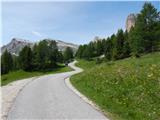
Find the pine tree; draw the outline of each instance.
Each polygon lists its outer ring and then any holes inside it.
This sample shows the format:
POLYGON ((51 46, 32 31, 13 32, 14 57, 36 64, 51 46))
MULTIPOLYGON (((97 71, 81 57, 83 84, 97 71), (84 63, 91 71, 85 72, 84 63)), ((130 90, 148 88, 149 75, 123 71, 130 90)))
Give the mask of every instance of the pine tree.
POLYGON ((61 51, 58 51, 57 58, 57 62, 63 63, 64 61, 63 55, 61 51))
POLYGON ((49 52, 49 48, 47 40, 44 40, 40 41, 37 47, 37 55, 36 59, 37 57, 38 69, 43 70, 47 68, 47 66, 48 68, 50 63, 49 60, 50 55, 49 52))
POLYGON ((151 4, 152 3, 146 2, 143 7, 143 8, 140 13, 140 18, 139 20, 138 18, 139 22, 143 22, 142 26, 139 26, 143 28, 143 33, 144 31, 143 38, 145 42, 145 50, 146 52, 150 52, 153 51, 154 43, 156 41, 157 41, 155 37, 154 38, 155 31, 153 29, 157 26, 157 22, 159 22, 160 21, 160 17, 158 11, 157 13, 157 9, 151 4))
POLYGON ((131 49, 129 44, 128 33, 129 32, 125 31, 124 36, 124 40, 123 53, 123 58, 129 57, 131 52, 131 49))
POLYGON ((5 51, 2 55, 1 58, 1 74, 6 74, 10 71, 12 70, 13 66, 13 59, 11 54, 6 50, 5 51))
POLYGON ((13 70, 18 70, 19 69, 19 65, 18 56, 12 56, 13 60, 13 70))
POLYGON ((160 51, 160 20, 156 25, 153 30, 154 32, 154 39, 153 44, 152 51, 160 51))
POLYGON ((55 63, 58 62, 58 56, 59 58, 58 53, 59 55, 58 50, 58 48, 56 42, 57 41, 52 41, 54 40, 50 41, 49 48, 49 59, 51 67, 53 67, 57 64, 55 63))
POLYGON ((76 53, 76 57, 81 58, 82 58, 83 53, 84 49, 83 45, 80 45, 76 53))
POLYGON ((102 49, 102 54, 104 54, 106 49, 105 47, 106 43, 106 39, 102 39, 102 45, 103 51, 102 49))
POLYGON ((124 43, 123 50, 123 58, 129 57, 131 52, 129 44, 130 43, 126 40, 124 43))
POLYGON ((132 51, 132 54, 139 54, 141 53, 154 51, 157 41, 156 35, 154 30, 157 26, 157 25, 160 20, 160 18, 157 11, 151 3, 146 2, 143 7, 140 13, 141 14, 138 14, 136 22, 134 29, 131 30, 129 34, 130 43, 132 51))
POLYGON ((129 41, 132 53, 133 56, 139 56, 141 55, 139 54, 144 52, 144 44, 142 34, 142 32, 139 32, 141 31, 136 28, 134 28, 132 27, 129 34, 129 41))
POLYGON ((89 58, 93 57, 97 54, 96 53, 94 46, 94 44, 95 43, 91 42, 88 44, 88 48, 87 48, 90 54, 89 53, 89 58))
POLYGON ((105 57, 109 60, 113 59, 112 58, 112 49, 113 47, 111 38, 109 38, 106 40, 105 47, 105 57))
POLYGON ((99 56, 103 54, 103 47, 101 39, 99 39, 97 40, 95 46, 96 44, 95 48, 96 50, 96 56, 99 56))
POLYGON ((39 63, 38 58, 38 45, 36 44, 35 43, 32 50, 33 56, 33 68, 34 70, 38 70, 38 66, 39 65, 38 61, 39 63))
POLYGON ((31 48, 28 46, 26 46, 20 51, 19 56, 20 68, 26 71, 31 71, 32 69, 32 65, 33 61, 31 60, 33 60, 33 56, 31 48))
POLYGON ((67 47, 64 52, 64 61, 67 62, 68 62, 73 59, 73 50, 69 47, 67 47))
POLYGON ((90 60, 92 56, 92 51, 93 53, 91 46, 89 45, 87 45, 84 50, 83 54, 83 58, 88 59, 86 60, 90 60))
POLYGON ((114 43, 113 56, 114 59, 119 59, 123 58, 123 51, 124 41, 124 37, 123 30, 122 29, 118 30, 118 31, 116 35, 116 37, 113 42, 114 43))

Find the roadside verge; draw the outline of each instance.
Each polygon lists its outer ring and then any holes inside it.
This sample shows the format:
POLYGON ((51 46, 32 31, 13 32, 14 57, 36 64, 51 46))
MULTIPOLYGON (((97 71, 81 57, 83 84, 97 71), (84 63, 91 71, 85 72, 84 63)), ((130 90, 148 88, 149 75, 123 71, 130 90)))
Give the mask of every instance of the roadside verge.
MULTIPOLYGON (((78 96, 81 98, 79 99, 81 99, 88 104, 92 106, 92 107, 106 116, 107 116, 104 111, 101 110, 99 106, 98 106, 92 101, 85 96, 81 93, 74 87, 70 81, 70 77, 72 76, 65 78, 65 80, 64 80, 67 87, 72 91, 78 96)), ((76 71, 78 68, 78 71, 74 73, 76 74, 73 75, 80 73, 84 71, 84 70, 80 68, 75 66, 76 65, 74 64, 78 62, 77 61, 73 62, 73 64, 68 65, 76 71)), ((107 117, 106 120, 109 120, 107 117)))
POLYGON ((1 117, 2 120, 6 120, 7 118, 8 113, 16 97, 23 88, 31 82, 37 78, 38 77, 34 77, 26 79, 15 81, 14 82, 7 84, 9 85, 3 86, 1 88, 1 92, 2 92, 1 96, 2 96, 1 98, 2 102, 1 117))

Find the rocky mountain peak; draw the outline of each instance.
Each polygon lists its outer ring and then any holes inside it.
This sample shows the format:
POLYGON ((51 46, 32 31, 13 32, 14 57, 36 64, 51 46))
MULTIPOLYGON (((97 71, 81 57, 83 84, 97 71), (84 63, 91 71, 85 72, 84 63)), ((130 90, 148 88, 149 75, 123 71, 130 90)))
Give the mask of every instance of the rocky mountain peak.
POLYGON ((17 38, 13 38, 10 43, 9 43, 6 45, 2 46, 1 51, 2 54, 6 49, 11 53, 15 55, 18 55, 19 51, 21 51, 24 46, 29 45, 27 46, 32 46, 32 43, 27 40, 17 38))
POLYGON ((19 38, 14 38, 10 41, 13 42, 20 42, 31 43, 29 40, 27 40, 19 38))
POLYGON ((126 21, 126 30, 129 32, 132 26, 133 27, 134 27, 136 20, 136 15, 132 13, 133 14, 129 14, 126 21))

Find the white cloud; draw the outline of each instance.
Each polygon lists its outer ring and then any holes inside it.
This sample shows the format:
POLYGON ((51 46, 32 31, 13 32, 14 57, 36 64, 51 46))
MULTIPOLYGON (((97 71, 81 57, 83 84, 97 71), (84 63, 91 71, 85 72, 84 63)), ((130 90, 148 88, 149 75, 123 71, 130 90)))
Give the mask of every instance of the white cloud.
POLYGON ((34 31, 30 32, 34 35, 38 37, 42 37, 42 34, 36 31, 34 31))

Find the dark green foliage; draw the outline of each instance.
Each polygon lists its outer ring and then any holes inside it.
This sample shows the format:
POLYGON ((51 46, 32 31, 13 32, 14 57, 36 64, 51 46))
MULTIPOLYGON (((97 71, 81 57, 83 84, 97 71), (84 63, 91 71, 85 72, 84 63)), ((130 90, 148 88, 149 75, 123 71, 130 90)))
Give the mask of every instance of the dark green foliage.
POLYGON ((15 55, 12 56, 13 60, 13 70, 18 70, 19 68, 19 63, 18 56, 13 56, 15 55))
POLYGON ((143 24, 142 28, 144 28, 146 29, 143 29, 144 34, 143 38, 144 36, 145 44, 145 48, 146 52, 149 52, 154 51, 153 46, 153 45, 156 40, 156 38, 154 36, 155 32, 154 34, 155 31, 153 29, 157 26, 157 22, 159 22, 160 21, 160 17, 158 13, 156 8, 154 8, 154 6, 150 3, 145 3, 142 10, 141 9, 140 17, 141 15, 141 19, 137 19, 142 22, 142 20, 144 24, 143 24))
POLYGON ((73 50, 69 47, 68 46, 64 52, 64 60, 65 62, 69 61, 73 59, 73 50))
POLYGON ((130 48, 131 46, 132 55, 137 55, 143 52, 144 52, 144 42, 142 41, 143 37, 142 39, 142 34, 137 30, 136 30, 133 28, 132 28, 129 34, 130 48))
POLYGON ((153 51, 157 51, 159 46, 157 46, 159 39, 157 39, 158 27, 158 23, 160 22, 160 18, 158 14, 157 9, 150 3, 145 3, 142 10, 141 10, 140 14, 138 14, 136 22, 134 29, 133 28, 129 34, 130 43, 132 51, 132 54, 136 55, 136 54, 152 52, 153 51))
POLYGON ((48 66, 50 65, 48 65, 49 61, 49 49, 48 42, 45 40, 41 41, 40 41, 37 48, 37 57, 36 55, 38 65, 38 69, 44 69, 48 66))
POLYGON ((33 60, 32 62, 33 58, 33 54, 31 48, 29 46, 25 46, 19 54, 19 60, 20 68, 21 68, 26 71, 31 71, 32 70, 32 66, 33 60))
POLYGON ((63 58, 61 53, 58 50, 58 49, 57 45, 55 41, 50 41, 46 39, 42 41, 40 41, 38 45, 34 45, 33 49, 34 59, 33 58, 34 67, 39 70, 43 70, 57 67, 57 64, 55 63, 59 62, 63 62, 63 58))
POLYGON ((62 63, 63 61, 63 56, 61 52, 57 50, 59 49, 58 48, 56 42, 57 41, 51 41, 46 39, 39 42, 39 44, 35 45, 34 44, 33 51, 33 56, 34 54, 33 58, 34 56, 33 62, 34 68, 38 69, 39 70, 44 70, 53 68, 57 67, 57 62, 58 62, 62 63))
POLYGON ((111 38, 108 38, 105 44, 105 58, 106 56, 107 60, 111 60, 112 56, 112 52, 113 44, 111 38))
POLYGON ((95 43, 96 56, 100 56, 103 52, 103 47, 102 40, 100 39, 98 39, 95 43))
POLYGON ((11 54, 6 50, 5 51, 2 55, 1 58, 1 74, 5 74, 12 70, 13 66, 13 59, 11 54))
POLYGON ((57 65, 57 61, 58 62, 62 63, 63 61, 63 56, 61 52, 57 50, 59 49, 58 48, 55 41, 51 41, 46 39, 41 41, 40 40, 39 44, 35 44, 33 48, 33 50, 32 50, 28 47, 27 46, 23 48, 19 55, 20 64, 20 68, 21 68, 26 71, 35 70, 45 71, 51 69, 58 67, 57 65))
POLYGON ((114 57, 113 55, 114 59, 119 59, 123 58, 123 53, 124 39, 124 34, 122 29, 121 29, 119 30, 118 31, 116 37, 116 39, 114 43, 114 57))
POLYGON ((58 56, 59 58, 58 53, 59 55, 58 48, 55 41, 51 41, 49 47, 49 59, 51 66, 55 67, 53 66, 55 66, 57 61, 58 61, 58 56))
POLYGON ((131 50, 130 49, 129 42, 127 40, 124 42, 123 51, 123 58, 129 57, 130 55, 131 50))
POLYGON ((129 32, 125 31, 124 36, 124 40, 123 53, 123 58, 129 57, 130 56, 131 50, 128 37, 128 33, 129 32))
POLYGON ((156 26, 155 26, 153 30, 154 30, 154 37, 155 41, 154 39, 153 44, 152 50, 155 51, 160 51, 160 21, 159 21, 156 26))
POLYGON ((96 41, 92 41, 88 44, 82 45, 79 46, 79 48, 76 53, 76 57, 81 58, 88 59, 89 61, 90 58, 99 56, 103 54, 104 54, 105 49, 104 51, 105 44, 104 46, 105 42, 105 39, 102 40, 98 38, 96 38, 96 41))
POLYGON ((63 63, 64 59, 63 55, 61 51, 58 51, 57 56, 57 60, 55 61, 62 63, 63 63))
POLYGON ((84 46, 82 45, 80 45, 76 53, 76 57, 81 58, 82 58, 82 55, 84 50, 84 46))
POLYGON ((88 47, 88 49, 90 53, 89 58, 96 56, 96 49, 94 44, 96 44, 94 42, 90 42, 87 47, 88 47))
POLYGON ((105 52, 106 48, 106 41, 107 40, 103 39, 102 39, 101 43, 102 41, 102 45, 103 51, 102 49, 102 54, 105 52))
POLYGON ((93 55, 92 51, 93 53, 92 47, 89 43, 88 47, 86 44, 82 57, 83 55, 83 59, 84 58, 88 60, 92 59, 90 58, 94 56, 93 55))
POLYGON ((33 47, 33 51, 32 49, 33 53, 33 67, 34 69, 38 67, 38 45, 36 43, 33 47))

